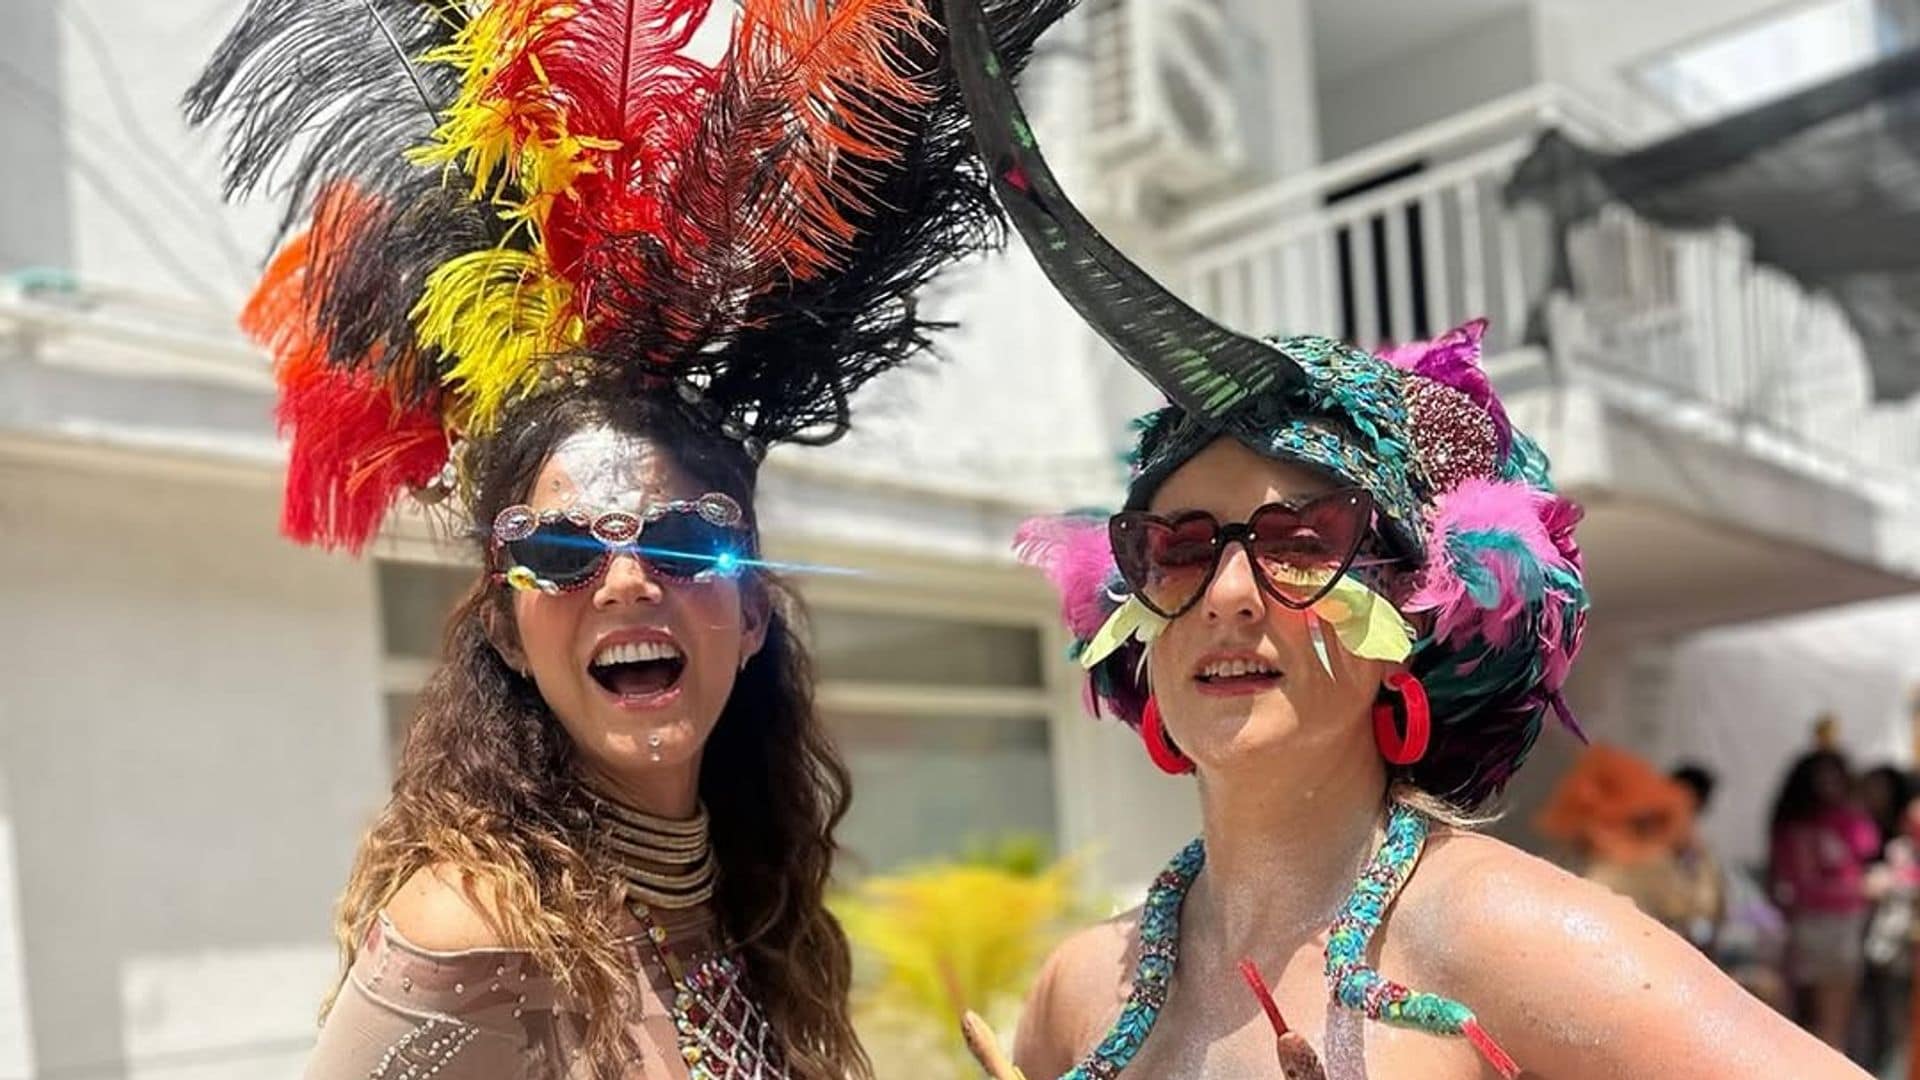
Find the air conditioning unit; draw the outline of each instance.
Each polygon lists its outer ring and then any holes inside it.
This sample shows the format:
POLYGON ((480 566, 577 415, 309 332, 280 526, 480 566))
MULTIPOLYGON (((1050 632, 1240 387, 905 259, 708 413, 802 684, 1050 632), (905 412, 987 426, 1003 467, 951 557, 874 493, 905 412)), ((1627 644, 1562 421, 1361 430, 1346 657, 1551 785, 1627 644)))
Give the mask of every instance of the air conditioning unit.
POLYGON ((1257 167, 1249 147, 1247 105, 1236 96, 1234 63, 1245 51, 1235 47, 1226 0, 1085 0, 1083 7, 1092 74, 1089 144, 1094 163, 1109 177, 1145 191, 1173 197, 1187 196, 1246 176, 1257 167))

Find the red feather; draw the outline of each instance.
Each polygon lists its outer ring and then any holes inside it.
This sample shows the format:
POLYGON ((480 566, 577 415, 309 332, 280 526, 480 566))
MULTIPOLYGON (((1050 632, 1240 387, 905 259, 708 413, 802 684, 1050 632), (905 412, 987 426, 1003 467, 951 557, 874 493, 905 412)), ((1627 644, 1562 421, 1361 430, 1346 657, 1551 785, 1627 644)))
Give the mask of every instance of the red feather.
POLYGON ((908 73, 907 50, 922 47, 932 22, 923 0, 743 0, 731 44, 719 67, 709 67, 681 53, 711 12, 714 0, 497 0, 488 13, 503 51, 487 60, 481 99, 511 126, 519 149, 541 151, 514 166, 564 170, 545 177, 547 192, 528 206, 550 266, 575 287, 574 303, 592 338, 609 325, 643 324, 665 349, 729 333, 747 301, 789 280, 804 280, 828 271, 857 236, 850 216, 870 207, 885 164, 899 159, 916 109, 931 103, 930 88, 908 73))
POLYGON ((606 270, 602 241, 609 237, 664 234, 668 229, 661 207, 665 184, 693 138, 702 106, 717 82, 713 70, 681 53, 710 12, 713 0, 516 0, 530 29, 521 47, 501 62, 490 87, 509 115, 525 116, 547 128, 546 136, 561 132, 601 144, 584 152, 593 171, 575 180, 572 197, 555 203, 543 224, 550 259, 557 271, 580 285, 606 270))
POLYGON ((852 240, 856 231, 843 212, 868 208, 877 165, 894 161, 905 138, 911 111, 930 102, 928 87, 903 74, 903 48, 923 44, 932 22, 921 0, 846 0, 830 5, 821 0, 744 0, 734 59, 762 84, 759 92, 784 105, 784 137, 792 148, 780 158, 780 173, 800 219, 791 238, 804 275, 830 267, 832 250, 852 240))
POLYGON ((296 541, 358 552, 380 527, 386 513, 402 493, 430 482, 447 462, 448 440, 439 420, 436 400, 404 407, 390 385, 376 375, 377 356, 352 370, 328 364, 326 338, 314 311, 330 253, 364 225, 378 206, 343 184, 323 194, 312 226, 289 240, 271 260, 240 317, 241 328, 273 354, 279 393, 275 421, 291 442, 282 506, 282 531, 296 541))
POLYGON ((904 151, 910 111, 931 101, 928 86, 908 75, 907 48, 919 44, 930 20, 920 0, 742 0, 740 19, 693 134, 668 171, 662 211, 672 227, 652 244, 610 244, 604 249, 633 263, 610 266, 597 299, 626 309, 625 323, 647 325, 655 346, 669 354, 687 341, 716 342, 743 328, 746 305, 766 292, 828 272, 857 236, 849 215, 870 206, 883 169, 904 151), (632 289, 629 283, 646 281, 650 270, 651 289, 632 289))
POLYGON ((928 88, 905 73, 904 49, 923 40, 931 20, 920 0, 742 0, 741 18, 725 63, 725 83, 709 112, 697 150, 724 159, 712 170, 689 167, 675 193, 675 205, 703 227, 701 237, 714 250, 707 258, 737 280, 742 266, 804 280, 830 269, 856 232, 845 212, 869 207, 880 166, 896 159, 906 138, 909 113, 931 100, 928 88))
POLYGON ((389 387, 364 370, 347 370, 326 364, 324 347, 284 358, 276 370, 281 392, 275 419, 291 440, 282 511, 282 531, 298 542, 358 552, 379 529, 387 512, 402 494, 432 481, 448 460, 448 441, 433 406, 400 406, 389 387))

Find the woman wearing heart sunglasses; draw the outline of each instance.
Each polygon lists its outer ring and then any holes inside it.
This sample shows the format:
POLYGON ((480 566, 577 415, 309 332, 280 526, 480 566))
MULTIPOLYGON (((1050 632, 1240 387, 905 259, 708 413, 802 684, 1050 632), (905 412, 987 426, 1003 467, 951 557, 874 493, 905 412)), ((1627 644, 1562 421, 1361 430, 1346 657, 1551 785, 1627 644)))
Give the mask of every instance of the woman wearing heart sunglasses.
MULTIPOLYGON (((388 800, 360 845, 335 925, 346 963, 307 1073, 316 1080, 784 1080, 848 1080, 872 1073, 848 1017, 849 947, 824 901, 849 779, 822 726, 787 591, 761 555, 754 506, 757 471, 770 442, 827 443, 848 430, 850 395, 928 342, 910 295, 940 267, 997 236, 991 197, 972 162, 957 85, 929 0, 794 5, 790 0, 572 0, 566 3, 252 0, 188 99, 192 118, 226 126, 230 188, 284 179, 299 230, 270 262, 243 322, 274 355, 281 426, 291 438, 283 525, 295 539, 358 550, 410 489, 462 522, 484 567, 447 624, 443 660, 422 692, 388 800), (708 18, 732 21, 732 43, 713 64, 686 53, 708 18)), ((996 31, 1016 68, 1067 0, 994 0, 996 31)))
MULTIPOLYGON (((1172 402, 1143 422, 1124 510, 1110 519, 1062 518, 1029 524, 1020 548, 1052 578, 1100 707, 1135 727, 1153 764, 1195 783, 1203 832, 1153 881, 1143 906, 1068 940, 1046 963, 1020 1022, 1013 1063, 1033 1080, 1129 1077, 1462 1080, 1490 1076, 1722 1078, 1862 1076, 1737 987, 1691 947, 1621 901, 1471 829, 1525 758, 1549 714, 1574 727, 1560 692, 1579 647, 1587 607, 1574 506, 1553 491, 1541 450, 1509 421, 1479 363, 1481 323, 1377 358, 1321 337, 1258 341, 1219 327, 1156 284, 1095 232, 1057 186, 992 55, 974 0, 947 0, 960 78, 996 191, 1049 277, 1089 322, 1172 402)), ((975 1022, 967 1037, 990 1073, 1014 1075, 975 1022)))

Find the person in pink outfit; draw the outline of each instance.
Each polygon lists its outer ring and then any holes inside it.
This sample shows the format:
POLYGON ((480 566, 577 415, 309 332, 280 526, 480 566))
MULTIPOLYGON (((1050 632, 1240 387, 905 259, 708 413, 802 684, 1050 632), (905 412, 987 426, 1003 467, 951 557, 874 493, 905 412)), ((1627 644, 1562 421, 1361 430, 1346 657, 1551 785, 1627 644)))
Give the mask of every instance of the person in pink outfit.
POLYGON ((1770 880, 1773 894, 1789 921, 1788 975, 1798 1001, 1797 1015, 1810 1030, 1836 1049, 1845 1046, 1856 1003, 1864 963, 1863 946, 1866 920, 1872 907, 1868 871, 1879 849, 1878 828, 1854 799, 1850 768, 1839 752, 1822 749, 1807 754, 1793 764, 1775 802, 1771 830, 1770 880))

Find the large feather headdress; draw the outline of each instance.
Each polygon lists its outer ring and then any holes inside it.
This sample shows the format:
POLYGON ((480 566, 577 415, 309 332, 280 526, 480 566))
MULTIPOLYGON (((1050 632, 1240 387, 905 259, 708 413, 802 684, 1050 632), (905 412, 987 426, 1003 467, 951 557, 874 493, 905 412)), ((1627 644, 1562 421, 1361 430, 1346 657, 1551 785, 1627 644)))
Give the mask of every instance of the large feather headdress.
MULTIPOLYGON (((253 0, 186 97, 189 119, 225 128, 228 194, 268 190, 287 199, 281 243, 243 314, 243 327, 272 351, 280 393, 278 419, 292 442, 283 526, 300 541, 359 548, 407 489, 459 487, 453 445, 491 434, 514 402, 556 386, 671 395, 757 458, 774 441, 826 443, 846 431, 852 391, 925 347, 932 329, 911 298, 939 266, 1000 238, 988 181, 972 157, 966 114, 932 0, 738 0, 729 45, 712 63, 689 55, 695 36, 716 12, 713 0, 253 0)), ((987 15, 1001 55, 1017 66, 1071 0, 992 0, 987 15)))

